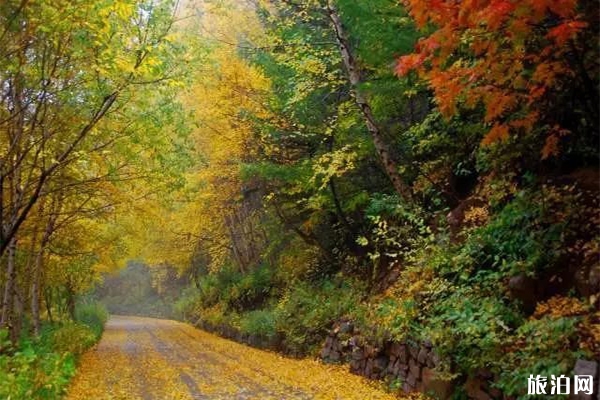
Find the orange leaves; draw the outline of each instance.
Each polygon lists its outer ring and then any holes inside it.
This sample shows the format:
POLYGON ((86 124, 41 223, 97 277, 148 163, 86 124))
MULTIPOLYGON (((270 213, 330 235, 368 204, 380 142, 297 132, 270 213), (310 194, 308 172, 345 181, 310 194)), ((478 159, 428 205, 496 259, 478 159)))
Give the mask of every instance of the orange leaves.
POLYGON ((538 304, 532 317, 538 319, 547 316, 554 318, 566 317, 582 315, 588 312, 589 308, 587 305, 580 300, 572 297, 566 297, 558 295, 538 304))
POLYGON ((506 93, 501 92, 496 95, 490 96, 486 104, 486 110, 485 121, 488 122, 494 121, 502 117, 505 112, 510 109, 514 106, 516 102, 516 98, 514 95, 510 95, 506 93))
POLYGON ((395 71, 399 76, 403 76, 407 74, 411 71, 416 69, 422 65, 425 60, 425 56, 421 54, 409 54, 411 55, 402 56, 398 61, 395 71))
MULTIPOLYGON (((553 121, 554 116, 543 113, 548 97, 554 95, 575 72, 570 67, 567 53, 572 51, 569 42, 590 26, 577 15, 578 0, 465 0, 461 1, 439 0, 406 0, 409 11, 419 25, 432 24, 438 28, 417 44, 414 53, 400 57, 395 72, 400 76, 414 70, 429 83, 434 91, 437 103, 444 116, 449 117, 456 113, 459 108, 472 109, 482 104, 485 108, 485 122, 493 126, 483 140, 483 144, 489 144, 508 137, 513 132, 527 133, 533 129, 540 119, 553 121), (558 24, 553 27, 545 28, 548 18, 558 19, 558 24)), ((557 152, 560 135, 553 129, 548 140, 542 156, 547 157, 557 152)))
POLYGON ((553 28, 549 30, 546 36, 549 39, 554 41, 557 45, 561 46, 565 44, 568 40, 572 38, 583 29, 589 25, 585 22, 576 20, 570 20, 564 22, 553 28))
POLYGON ((495 124, 492 128, 487 134, 482 141, 482 145, 489 145, 499 141, 508 139, 509 135, 509 126, 504 124, 495 124))
POLYGON ((552 129, 549 135, 546 139, 545 144, 542 150, 541 158, 546 159, 559 153, 559 146, 560 138, 567 135, 571 132, 565 129, 561 129, 557 124, 552 129))
POLYGON ((460 81, 460 70, 455 69, 448 71, 438 71, 430 76, 430 83, 434 91, 438 106, 443 115, 448 118, 455 114, 458 100, 463 88, 460 81))
POLYGON ((510 15, 515 9, 515 5, 511 1, 505 0, 492 0, 488 7, 484 8, 480 14, 481 21, 486 23, 489 29, 493 30, 497 29, 508 19, 510 15))

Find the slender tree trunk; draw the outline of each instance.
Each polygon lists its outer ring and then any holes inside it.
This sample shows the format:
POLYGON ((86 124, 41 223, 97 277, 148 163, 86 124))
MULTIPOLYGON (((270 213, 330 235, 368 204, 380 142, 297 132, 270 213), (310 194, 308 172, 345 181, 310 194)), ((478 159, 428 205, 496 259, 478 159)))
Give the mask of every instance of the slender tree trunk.
MULTIPOLYGON (((41 239, 39 249, 36 255, 32 273, 31 300, 31 310, 34 329, 34 334, 39 335, 41 323, 40 318, 40 307, 41 279, 43 271, 43 266, 45 249, 54 231, 55 225, 60 207, 60 200, 54 199, 51 209, 51 213, 48 218, 44 233, 41 239)), ((40 219, 43 215, 43 201, 40 207, 40 219)))
POLYGON ((17 281, 15 280, 14 284, 13 293, 14 298, 13 303, 12 323, 11 324, 12 327, 11 332, 11 339, 13 343, 17 343, 21 334, 23 324, 24 312, 25 314, 24 304, 25 302, 17 281))
POLYGON ((75 320, 75 294, 70 284, 69 283, 66 287, 66 310, 68 313, 69 317, 73 320, 75 320))
POLYGON ((53 322, 52 307, 52 293, 50 289, 46 288, 44 291, 44 302, 46 307, 46 311, 48 316, 48 320, 52 323, 53 322))
POLYGON ((16 240, 13 236, 7 248, 6 259, 7 263, 6 272, 6 279, 3 296, 2 309, 2 314, 0 320, 0 327, 4 328, 8 328, 12 338, 14 334, 14 305, 15 293, 16 271, 15 255, 16 253, 16 240))
POLYGON ((44 251, 42 247, 36 255, 32 280, 31 293, 31 309, 33 326, 35 335, 39 335, 40 331, 41 324, 40 317, 40 288, 41 274, 43 259, 44 251))
POLYGON ((339 46, 342 59, 348 75, 356 103, 362 113, 368 129, 373 139, 374 145, 383 165, 383 166, 397 193, 407 200, 412 199, 412 194, 409 186, 405 184, 401 178, 396 164, 391 155, 387 144, 384 139, 382 131, 373 114, 372 110, 368 101, 360 89, 361 79, 360 68, 353 54, 341 20, 337 11, 331 0, 328 0, 327 5, 328 16, 332 23, 336 36, 336 40, 339 46))

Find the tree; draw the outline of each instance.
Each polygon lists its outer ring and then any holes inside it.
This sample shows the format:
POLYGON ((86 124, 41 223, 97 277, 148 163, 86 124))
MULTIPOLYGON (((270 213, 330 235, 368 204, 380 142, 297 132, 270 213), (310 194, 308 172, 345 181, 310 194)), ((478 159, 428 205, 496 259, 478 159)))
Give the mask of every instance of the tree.
POLYGON ((598 132, 598 50, 596 46, 598 3, 589 1, 559 1, 531 0, 518 2, 506 0, 456 2, 441 0, 419 1, 407 0, 406 4, 412 16, 425 35, 418 43, 413 54, 399 57, 397 73, 404 76, 414 69, 429 83, 434 92, 440 111, 447 117, 454 115, 461 109, 475 109, 482 106, 488 130, 482 141, 483 146, 507 140, 512 136, 523 136, 533 132, 545 139, 541 154, 544 159, 559 153, 559 145, 568 136, 575 135, 571 142, 589 141, 590 132, 598 132))

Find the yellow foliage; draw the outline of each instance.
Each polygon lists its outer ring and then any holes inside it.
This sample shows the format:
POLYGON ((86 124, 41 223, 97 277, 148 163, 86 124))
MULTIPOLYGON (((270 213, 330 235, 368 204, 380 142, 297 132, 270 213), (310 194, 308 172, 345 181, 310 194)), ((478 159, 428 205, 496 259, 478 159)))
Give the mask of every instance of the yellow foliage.
POLYGON ((578 299, 571 297, 566 297, 557 295, 545 301, 537 304, 533 317, 536 318, 541 318, 545 316, 550 316, 554 318, 575 316, 579 315, 583 315, 587 313, 589 308, 587 305, 578 299))

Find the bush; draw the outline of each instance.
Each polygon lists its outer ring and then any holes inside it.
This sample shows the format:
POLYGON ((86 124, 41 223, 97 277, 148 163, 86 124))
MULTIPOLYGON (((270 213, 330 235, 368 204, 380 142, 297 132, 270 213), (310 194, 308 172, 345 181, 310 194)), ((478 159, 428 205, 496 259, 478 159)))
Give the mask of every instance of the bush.
POLYGON ((87 328, 80 325, 75 329, 77 337, 69 336, 74 332, 72 326, 64 330, 60 327, 48 326, 43 327, 40 338, 29 338, 23 339, 17 348, 13 348, 7 339, 8 335, 5 330, 0 330, 0 394, 0 398, 5 399, 23 400, 28 399, 59 399, 65 391, 70 380, 75 375, 75 354, 70 352, 68 346, 80 353, 88 346, 94 342, 94 334, 87 328), (84 340, 85 344, 80 346, 80 340, 84 340))
POLYGON ((52 348, 59 353, 70 353, 76 356, 78 356, 83 353, 86 349, 92 346, 97 340, 99 336, 94 330, 86 325, 73 322, 68 322, 55 330, 52 335, 52 348))
POLYGON ((202 294, 197 287, 189 287, 184 290, 182 294, 176 301, 174 305, 174 309, 176 317, 185 320, 189 320, 198 317, 199 312, 199 308, 201 307, 203 298, 202 294))
POLYGON ((319 343, 324 338, 334 322, 343 316, 351 314, 355 311, 361 299, 361 291, 354 285, 344 282, 325 281, 320 284, 314 284, 302 283, 291 289, 282 297, 275 309, 276 330, 284 334, 286 346, 291 350, 297 353, 303 354, 315 352, 319 343))
POLYGON ((266 338, 273 338, 276 333, 276 321, 274 312, 270 309, 265 309, 261 310, 257 310, 248 312, 240 316, 239 327, 242 332, 252 335, 257 335, 266 338))
POLYGON ((87 302, 89 303, 78 304, 76 308, 75 317, 76 321, 80 322, 90 328, 98 340, 102 334, 105 324, 108 318, 108 312, 103 304, 96 302, 87 302))

